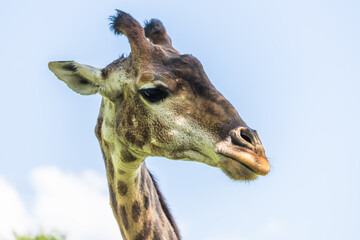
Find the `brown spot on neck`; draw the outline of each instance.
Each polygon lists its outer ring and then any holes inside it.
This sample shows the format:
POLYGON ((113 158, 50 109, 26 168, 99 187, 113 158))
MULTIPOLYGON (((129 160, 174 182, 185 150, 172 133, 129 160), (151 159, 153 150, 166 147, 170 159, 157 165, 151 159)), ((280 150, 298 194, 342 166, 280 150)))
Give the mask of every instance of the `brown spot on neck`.
POLYGON ((148 239, 148 236, 149 238, 151 232, 151 228, 152 222, 149 220, 148 220, 143 223, 143 226, 140 232, 135 236, 135 240, 143 240, 148 239))
POLYGON ((125 196, 126 195, 128 191, 128 187, 127 187, 126 183, 120 180, 119 180, 117 184, 117 188, 118 192, 121 196, 125 196))
POLYGON ((125 230, 129 230, 129 224, 126 210, 125 206, 120 206, 120 215, 121 219, 120 217, 121 222, 123 225, 125 229, 125 230))
POLYGON ((132 218, 136 224, 136 221, 137 223, 141 214, 141 210, 140 203, 137 201, 135 201, 132 206, 132 218))
POLYGON ((147 210, 149 207, 149 197, 146 195, 144 195, 143 198, 143 204, 145 209, 147 210))

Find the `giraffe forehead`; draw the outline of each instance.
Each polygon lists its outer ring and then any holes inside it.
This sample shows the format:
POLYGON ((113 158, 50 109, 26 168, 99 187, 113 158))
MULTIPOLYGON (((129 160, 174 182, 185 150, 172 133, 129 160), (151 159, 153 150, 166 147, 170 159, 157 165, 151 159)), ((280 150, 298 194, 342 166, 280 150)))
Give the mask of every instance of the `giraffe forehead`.
POLYGON ((162 87, 168 89, 172 92, 176 91, 179 85, 179 80, 175 75, 170 72, 165 70, 159 71, 158 72, 155 68, 150 70, 144 71, 141 73, 137 79, 136 84, 139 89, 141 88, 152 87, 162 87))

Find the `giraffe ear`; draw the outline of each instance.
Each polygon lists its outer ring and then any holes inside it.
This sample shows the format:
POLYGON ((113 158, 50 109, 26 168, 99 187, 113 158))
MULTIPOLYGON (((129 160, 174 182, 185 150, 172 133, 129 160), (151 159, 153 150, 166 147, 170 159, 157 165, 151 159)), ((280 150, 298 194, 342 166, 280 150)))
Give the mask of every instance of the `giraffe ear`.
POLYGON ((55 74, 57 78, 63 81, 74 91, 83 95, 89 95, 94 94, 98 92, 102 81, 101 73, 101 69, 96 68, 86 65, 79 64, 73 61, 57 61, 55 62, 49 62, 48 66, 51 71, 55 74))

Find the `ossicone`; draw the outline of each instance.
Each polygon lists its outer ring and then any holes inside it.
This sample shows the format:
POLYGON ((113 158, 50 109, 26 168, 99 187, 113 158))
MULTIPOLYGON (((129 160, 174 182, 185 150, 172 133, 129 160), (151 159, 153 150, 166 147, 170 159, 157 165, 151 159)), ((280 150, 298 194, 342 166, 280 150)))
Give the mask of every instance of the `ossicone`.
POLYGON ((146 39, 143 27, 129 14, 124 12, 120 10, 116 10, 116 14, 109 18, 110 22, 110 28, 115 34, 124 35, 128 38, 131 48, 131 52, 137 57, 141 57, 141 55, 148 54, 152 47, 151 43, 146 39))

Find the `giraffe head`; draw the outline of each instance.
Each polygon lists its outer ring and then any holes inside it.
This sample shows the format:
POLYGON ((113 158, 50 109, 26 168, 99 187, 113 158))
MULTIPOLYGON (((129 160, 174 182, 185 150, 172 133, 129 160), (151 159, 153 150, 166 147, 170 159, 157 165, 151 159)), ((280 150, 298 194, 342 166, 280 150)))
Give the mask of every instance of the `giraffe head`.
POLYGON ((256 131, 248 127, 231 104, 215 88, 208 79, 200 62, 191 55, 181 55, 174 49, 163 25, 159 20, 153 19, 143 28, 135 19, 125 12, 117 11, 117 15, 112 17, 111 28, 118 34, 123 34, 128 38, 131 48, 131 52, 128 57, 121 57, 102 69, 80 64, 73 61, 50 62, 49 67, 59 79, 63 81, 76 92, 85 95, 100 93, 103 97, 102 111, 107 113, 107 121, 111 122, 104 137, 120 143, 128 149, 133 155, 137 156, 136 161, 141 162, 146 156, 160 156, 168 158, 202 162, 212 166, 221 168, 230 178, 237 180, 253 180, 259 175, 266 175, 270 169, 262 144, 256 131))

